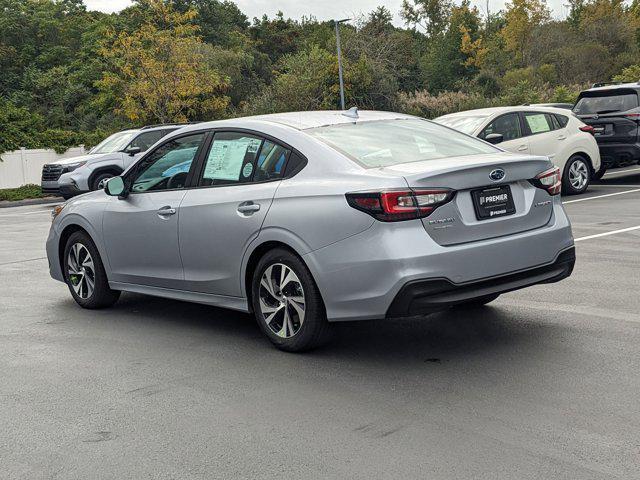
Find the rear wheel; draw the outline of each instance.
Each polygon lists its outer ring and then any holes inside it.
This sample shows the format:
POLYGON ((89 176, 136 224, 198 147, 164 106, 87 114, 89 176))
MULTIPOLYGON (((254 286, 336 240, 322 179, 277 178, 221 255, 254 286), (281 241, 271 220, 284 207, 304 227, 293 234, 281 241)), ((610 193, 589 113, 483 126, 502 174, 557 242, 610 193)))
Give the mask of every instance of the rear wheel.
POLYGON ((580 155, 575 155, 570 158, 565 167, 562 180, 562 189, 565 194, 573 195, 580 194, 586 191, 589 185, 591 176, 591 168, 587 159, 580 155))
POLYGON ((64 251, 63 271, 65 280, 74 299, 81 307, 89 309, 98 309, 113 305, 119 298, 121 292, 110 289, 105 271, 98 251, 88 234, 79 231, 72 234, 67 241, 64 251))
POLYGON ((320 346, 328 339, 330 330, 321 296, 311 274, 305 264, 295 254, 283 249, 275 249, 266 253, 259 262, 254 272, 252 280, 252 305, 256 319, 261 329, 274 345, 281 350, 292 352, 306 351, 320 346))

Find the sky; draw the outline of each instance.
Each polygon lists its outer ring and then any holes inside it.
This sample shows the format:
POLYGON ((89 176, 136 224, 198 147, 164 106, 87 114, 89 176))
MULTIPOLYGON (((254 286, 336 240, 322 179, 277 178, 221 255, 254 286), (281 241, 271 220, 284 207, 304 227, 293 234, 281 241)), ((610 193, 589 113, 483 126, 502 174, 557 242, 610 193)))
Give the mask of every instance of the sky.
MULTIPOLYGON (((236 0, 235 2, 239 7, 249 18, 260 17, 265 13, 271 17, 281 10, 286 17, 298 19, 304 16, 314 16, 319 20, 351 18, 361 13, 367 13, 381 5, 386 6, 395 16, 394 23, 399 26, 403 23, 398 13, 401 7, 402 0, 236 0)), ((107 12, 113 12, 121 10, 130 4, 130 0, 83 0, 89 9, 107 12)), ((563 6, 563 0, 548 0, 548 5, 552 10, 555 17, 565 18, 566 10, 563 6)), ((489 8, 494 12, 504 7, 504 0, 489 0, 489 8)), ((484 13, 486 9, 486 0, 471 0, 484 13)))

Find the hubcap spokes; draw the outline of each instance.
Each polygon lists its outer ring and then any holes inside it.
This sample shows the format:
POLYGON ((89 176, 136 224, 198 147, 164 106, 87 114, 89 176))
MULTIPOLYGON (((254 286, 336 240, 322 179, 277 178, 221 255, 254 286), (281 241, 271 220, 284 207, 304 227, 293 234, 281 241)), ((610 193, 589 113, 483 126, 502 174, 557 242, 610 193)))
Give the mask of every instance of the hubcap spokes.
POLYGON ((89 298, 93 293, 95 286, 95 271, 94 262, 87 248, 82 243, 76 243, 71 248, 68 255, 68 272, 71 285, 78 297, 85 299, 89 298))
POLYGON ((571 184, 575 189, 579 190, 583 188, 587 182, 588 178, 588 168, 584 162, 580 161, 575 161, 571 166, 569 172, 569 180, 571 184))
POLYGON ((290 338, 297 334, 303 324, 305 315, 305 299, 304 292, 301 282, 293 270, 284 264, 277 263, 268 267, 262 276, 259 291, 259 300, 261 312, 265 322, 271 331, 282 338, 290 338))

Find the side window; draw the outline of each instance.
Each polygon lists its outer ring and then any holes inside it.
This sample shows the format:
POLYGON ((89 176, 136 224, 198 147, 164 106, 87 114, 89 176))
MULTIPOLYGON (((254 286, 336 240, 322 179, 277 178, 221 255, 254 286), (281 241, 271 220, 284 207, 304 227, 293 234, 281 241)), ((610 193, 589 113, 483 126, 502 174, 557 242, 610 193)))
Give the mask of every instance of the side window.
POLYGON ((554 116, 560 127, 561 128, 565 128, 567 125, 569 121, 569 118, 566 116, 558 114, 555 114, 554 116))
POLYGON ((291 152, 289 159, 286 166, 285 176, 290 177, 295 175, 299 172, 305 167, 307 163, 306 159, 301 156, 295 152, 291 152))
POLYGON ((268 140, 265 140, 261 149, 257 162, 253 181, 258 182, 281 178, 284 174, 284 171, 290 151, 283 147, 268 140))
POLYGON ((134 138, 131 142, 127 148, 140 148, 140 151, 143 152, 147 150, 154 144, 158 141, 165 135, 164 131, 156 130, 157 131, 145 132, 141 133, 134 138))
POLYGON ((221 132, 215 134, 210 150, 206 159, 202 176, 199 182, 200 186, 222 185, 244 183, 251 181, 253 174, 258 153, 262 144, 262 139, 253 135, 236 132, 221 132))
POLYGON ((542 113, 538 113, 528 112, 524 114, 525 122, 531 134, 535 134, 544 133, 551 131, 554 129, 551 119, 549 115, 542 113))
POLYGON ((522 137, 522 134, 519 116, 517 113, 511 113, 502 115, 494 120, 484 129, 480 135, 480 138, 484 139, 488 135, 496 133, 503 135, 504 142, 505 141, 513 140, 522 137))
POLYGON ((204 133, 200 133, 170 140, 156 149, 145 158, 136 169, 138 173, 132 184, 131 192, 142 192, 184 188, 193 161, 204 138, 204 133))

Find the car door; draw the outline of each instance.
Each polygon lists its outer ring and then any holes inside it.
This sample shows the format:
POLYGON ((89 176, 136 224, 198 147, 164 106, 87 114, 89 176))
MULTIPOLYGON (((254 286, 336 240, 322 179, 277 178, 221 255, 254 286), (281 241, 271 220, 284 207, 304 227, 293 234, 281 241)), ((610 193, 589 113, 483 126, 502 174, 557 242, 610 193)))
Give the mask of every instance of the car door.
POLYGON ((542 112, 522 112, 524 122, 525 130, 528 136, 531 153, 534 155, 548 156, 552 162, 556 163, 556 158, 563 145, 567 138, 567 133, 565 129, 559 129, 551 114, 542 112))
POLYGON ((195 160, 204 145, 205 131, 172 138, 149 153, 132 169, 125 179, 129 193, 124 199, 112 197, 103 215, 103 234, 113 281, 169 288, 181 288, 184 276, 178 239, 178 225, 180 214, 180 205, 196 164, 195 160))
POLYGON ((523 127, 520 116, 517 112, 503 114, 498 116, 489 122, 487 126, 482 130, 478 137, 482 139, 486 138, 489 134, 499 134, 503 136, 503 141, 498 145, 502 148, 510 152, 526 154, 530 153, 528 138, 524 134, 523 127))
POLYGON ((252 133, 233 131, 217 131, 208 152, 204 155, 198 178, 198 187, 187 192, 181 206, 179 227, 180 249, 184 266, 186 289, 193 291, 230 296, 241 296, 241 282, 240 275, 242 258, 248 246, 258 235, 284 172, 291 150, 276 142, 252 133))

